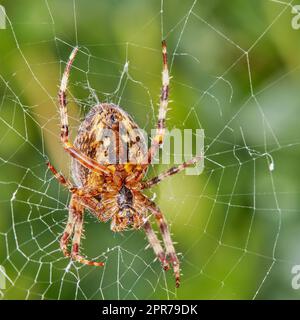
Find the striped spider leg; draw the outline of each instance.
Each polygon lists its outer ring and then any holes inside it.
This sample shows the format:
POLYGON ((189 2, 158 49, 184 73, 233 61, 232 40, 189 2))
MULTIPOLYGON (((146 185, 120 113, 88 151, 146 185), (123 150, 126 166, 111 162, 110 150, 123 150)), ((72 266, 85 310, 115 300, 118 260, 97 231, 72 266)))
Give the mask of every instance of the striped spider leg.
POLYGON ((69 130, 67 108, 67 104, 66 93, 70 71, 72 65, 78 51, 78 47, 75 47, 71 53, 62 77, 61 83, 58 95, 59 103, 60 107, 61 129, 61 140, 63 144, 65 151, 67 152, 74 158, 82 165, 87 168, 91 169, 96 172, 109 175, 112 173, 106 166, 100 164, 87 156, 70 142, 69 141, 69 130))
POLYGON ((79 255, 79 250, 81 237, 83 229, 83 222, 84 208, 86 207, 90 209, 90 211, 94 213, 99 217, 103 210, 98 201, 94 201, 93 195, 94 196, 93 192, 89 193, 87 190, 78 188, 72 185, 72 183, 68 180, 61 174, 47 161, 47 165, 57 180, 65 187, 69 189, 72 194, 69 206, 69 214, 67 223, 62 236, 60 240, 60 246, 63 253, 66 257, 71 257, 75 261, 77 261, 83 264, 94 266, 102 266, 105 264, 102 262, 94 262, 86 259, 79 255), (68 251, 67 246, 70 238, 74 233, 72 241, 71 253, 68 251))
POLYGON ((165 253, 163 252, 158 240, 149 222, 146 226, 146 233, 150 244, 154 250, 158 258, 161 262, 165 270, 168 270, 168 264, 167 260, 169 257, 174 272, 175 278, 175 282, 177 289, 180 285, 180 264, 178 259, 176 253, 171 237, 167 222, 163 214, 156 204, 144 195, 138 191, 136 197, 137 201, 141 206, 145 207, 153 214, 159 228, 164 244, 165 249, 165 253))

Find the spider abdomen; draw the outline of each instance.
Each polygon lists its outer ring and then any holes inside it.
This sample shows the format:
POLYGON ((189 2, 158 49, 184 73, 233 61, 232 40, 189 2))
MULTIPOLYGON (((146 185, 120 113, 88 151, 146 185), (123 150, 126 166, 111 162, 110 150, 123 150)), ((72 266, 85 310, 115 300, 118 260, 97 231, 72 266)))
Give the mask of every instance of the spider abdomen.
MULTIPOLYGON (((74 142, 75 147, 77 148, 90 158, 101 164, 109 166, 114 166, 114 171, 118 171, 125 177, 135 171, 135 167, 143 162, 147 153, 147 144, 144 136, 141 130, 131 117, 117 105, 104 103, 104 104, 95 105, 86 116, 80 126, 74 142)), ((83 166, 75 159, 72 160, 72 169, 73 177, 77 184, 82 186, 103 184, 103 177, 97 173, 91 171, 83 166)))

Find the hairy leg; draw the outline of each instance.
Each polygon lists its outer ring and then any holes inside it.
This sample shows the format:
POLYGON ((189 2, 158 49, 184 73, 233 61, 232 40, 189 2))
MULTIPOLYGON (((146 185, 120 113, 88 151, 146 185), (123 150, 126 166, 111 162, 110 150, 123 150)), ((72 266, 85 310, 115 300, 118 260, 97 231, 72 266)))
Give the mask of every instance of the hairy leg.
POLYGON ((193 165, 202 159, 202 156, 197 156, 177 166, 175 166, 162 173, 155 177, 150 179, 150 180, 142 182, 141 185, 141 189, 145 189, 150 188, 155 185, 159 183, 166 178, 170 176, 178 173, 184 170, 184 169, 193 165))
POLYGON ((83 227, 83 223, 84 207, 78 200, 79 200, 76 195, 72 195, 69 207, 69 215, 67 223, 60 241, 60 245, 61 249, 66 257, 71 257, 75 261, 79 262, 83 264, 94 266, 102 266, 105 264, 102 262, 94 262, 86 259, 79 255, 79 251, 80 243, 83 227), (72 243, 72 248, 70 253, 67 248, 69 240, 74 232, 72 243))
POLYGON ((165 245, 166 251, 166 255, 170 257, 171 264, 172 264, 175 277, 175 281, 177 289, 180 285, 180 266, 173 243, 171 237, 167 222, 160 210, 154 205, 150 206, 152 207, 149 207, 150 211, 152 211, 154 215, 161 232, 163 240, 165 245))
POLYGON ((87 168, 96 172, 104 174, 108 174, 108 175, 112 173, 107 167, 102 165, 91 159, 75 147, 69 140, 69 128, 68 121, 67 104, 66 93, 70 70, 76 55, 78 51, 78 47, 75 47, 71 53, 62 77, 61 83, 58 95, 59 103, 60 107, 61 129, 61 140, 63 144, 65 151, 67 152, 81 164, 87 168))
POLYGON ((69 208, 69 213, 68 220, 66 225, 62 236, 60 240, 60 247, 63 253, 66 257, 70 257, 70 254, 67 248, 69 240, 73 232, 76 220, 77 213, 78 214, 82 214, 83 212, 82 208, 79 207, 73 196, 71 197, 69 208))
POLYGON ((168 109, 169 85, 169 73, 167 59, 167 51, 166 42, 162 40, 162 53, 163 61, 162 80, 162 84, 159 110, 158 121, 155 135, 153 139, 146 155, 141 164, 141 170, 139 170, 134 174, 128 177, 126 180, 131 183, 135 183, 141 180, 144 176, 150 163, 151 163, 163 141, 165 133, 165 129, 166 115, 168 109))
POLYGON ((166 256, 170 258, 170 261, 172 265, 175 277, 176 287, 179 287, 180 283, 180 266, 173 243, 171 237, 167 222, 162 213, 155 203, 146 197, 146 196, 139 192, 135 192, 136 199, 142 206, 147 208, 154 215, 162 236, 166 251, 166 256))
POLYGON ((48 161, 47 160, 46 164, 49 169, 53 174, 58 181, 65 187, 69 189, 70 191, 74 188, 76 188, 73 184, 60 173, 56 170, 54 166, 48 161))
POLYGON ((166 115, 168 107, 169 87, 169 73, 167 59, 167 50, 166 43, 164 40, 162 43, 163 71, 162 72, 162 85, 160 101, 158 120, 157 126, 156 133, 152 141, 151 147, 149 148, 147 158, 148 156, 147 163, 150 163, 157 152, 160 146, 163 142, 164 137, 165 133, 165 129, 166 115))
POLYGON ((83 257, 79 254, 79 250, 80 244, 83 228, 83 213, 77 215, 75 224, 73 240, 72 241, 72 246, 71 255, 72 259, 80 263, 92 266, 104 266, 104 262, 96 262, 88 260, 83 257))
POLYGON ((67 179, 60 173, 54 167, 49 161, 46 163, 49 169, 53 174, 58 181, 65 187, 68 188, 71 193, 75 194, 80 197, 84 196, 89 197, 93 197, 99 194, 100 193, 99 190, 98 190, 94 188, 84 188, 86 187, 80 188, 75 186, 67 179))
POLYGON ((150 222, 148 220, 144 225, 143 227, 144 229, 149 243, 153 249, 157 257, 160 261, 165 271, 169 269, 169 264, 167 260, 166 259, 164 251, 156 235, 153 230, 150 222))

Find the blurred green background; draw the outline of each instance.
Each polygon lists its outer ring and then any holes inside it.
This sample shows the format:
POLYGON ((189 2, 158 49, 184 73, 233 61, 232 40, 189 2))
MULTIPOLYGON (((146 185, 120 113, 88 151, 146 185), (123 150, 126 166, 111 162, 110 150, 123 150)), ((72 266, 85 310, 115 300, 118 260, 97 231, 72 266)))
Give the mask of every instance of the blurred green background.
MULTIPOLYGON (((265 0, 201 1, 158 0, 90 1, 76 0, 29 0, 0 1, 7 13, 6 29, 0 31, 0 262, 7 272, 7 289, 0 292, 4 299, 145 299, 153 298, 182 299, 298 299, 300 292, 292 288, 292 267, 300 263, 299 169, 300 141, 299 121, 300 81, 300 31, 292 28, 291 3, 265 0), (55 166, 68 176, 70 159, 63 151, 59 139, 59 118, 57 104, 57 92, 63 68, 74 45, 79 44, 80 50, 71 73, 68 108, 73 138, 84 115, 97 100, 114 102, 122 106, 141 127, 148 131, 155 126, 161 81, 161 38, 167 38, 171 73, 171 102, 167 128, 201 128, 205 130, 205 169, 201 176, 187 176, 183 173, 165 181, 148 193, 159 205, 170 223, 182 267, 182 286, 175 291, 172 272, 164 273, 150 249, 146 250, 147 243, 142 231, 113 235, 108 224, 97 223, 88 213, 85 219, 85 235, 81 252, 91 258, 106 261, 104 269, 70 264, 59 249, 59 240, 67 218, 68 192, 60 187, 45 166, 45 157, 49 157, 55 166), (123 72, 127 60, 129 64, 128 72, 123 72)), ((148 177, 153 176, 168 166, 157 165, 149 170, 148 177)))

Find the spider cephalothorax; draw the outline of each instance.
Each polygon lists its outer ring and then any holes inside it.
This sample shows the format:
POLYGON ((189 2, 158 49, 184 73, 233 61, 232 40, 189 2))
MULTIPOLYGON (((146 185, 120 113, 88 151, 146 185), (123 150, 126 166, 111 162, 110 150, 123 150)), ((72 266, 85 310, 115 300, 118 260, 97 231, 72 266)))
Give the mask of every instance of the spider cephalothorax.
POLYGON ((180 266, 165 218, 156 204, 143 194, 141 190, 152 187, 167 177, 183 170, 188 166, 195 164, 201 157, 196 157, 149 180, 144 182, 145 175, 148 167, 163 141, 165 130, 165 119, 168 106, 169 80, 167 61, 166 45, 163 41, 163 58, 162 89, 156 134, 149 149, 139 128, 129 115, 118 106, 108 103, 98 104, 91 109, 80 126, 73 145, 69 140, 68 118, 66 104, 66 92, 70 69, 79 48, 74 48, 70 56, 63 75, 59 92, 59 97, 61 124, 61 139, 65 151, 72 156, 72 174, 75 185, 65 178, 48 162, 48 166, 60 183, 66 186, 72 194, 69 209, 69 218, 60 242, 60 245, 64 255, 84 264, 98 266, 102 266, 104 262, 92 262, 79 255, 79 249, 82 232, 84 209, 88 209, 98 220, 105 222, 111 220, 111 230, 117 232, 122 231, 131 227, 135 229, 144 229, 149 242, 165 270, 169 269, 169 262, 173 267, 177 288, 180 283, 180 266), (149 212, 153 215, 159 227, 164 243, 165 251, 162 247, 149 221, 149 212), (73 234, 71 251, 66 247, 73 234))

